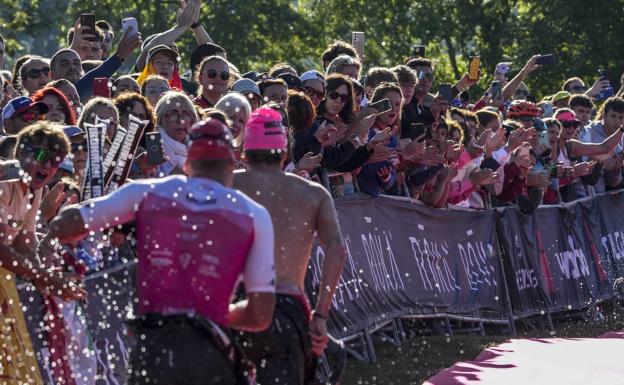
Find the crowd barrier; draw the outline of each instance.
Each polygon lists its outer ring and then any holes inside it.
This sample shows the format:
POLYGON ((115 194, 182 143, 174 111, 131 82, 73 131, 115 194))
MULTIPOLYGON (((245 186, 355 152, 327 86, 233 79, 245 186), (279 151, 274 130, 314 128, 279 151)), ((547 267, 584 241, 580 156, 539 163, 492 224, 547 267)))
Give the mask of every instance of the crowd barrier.
MULTIPOLYGON (((587 308, 598 301, 613 298, 613 282, 624 274, 624 191, 618 191, 563 205, 540 207, 534 215, 526 216, 514 207, 485 211, 464 211, 433 209, 408 200, 386 197, 336 201, 336 206, 347 250, 345 266, 337 289, 329 322, 330 334, 345 341, 362 340, 364 344, 371 344, 371 333, 383 329, 389 340, 400 339, 402 324, 396 320, 408 318, 453 318, 462 320, 505 324, 513 328, 513 320, 541 313, 587 308)), ((122 321, 134 310, 134 265, 129 263, 89 276, 86 282, 89 296, 85 311, 92 345, 96 352, 98 384, 116 385, 124 382, 129 343, 122 321)), ((44 327, 44 308, 42 300, 32 287, 21 287, 20 295, 31 335, 44 376, 51 381, 44 327)), ((325 254, 318 244, 313 250, 306 286, 311 298, 315 297, 325 254)), ((364 350, 359 358, 374 359, 374 352, 364 350)))

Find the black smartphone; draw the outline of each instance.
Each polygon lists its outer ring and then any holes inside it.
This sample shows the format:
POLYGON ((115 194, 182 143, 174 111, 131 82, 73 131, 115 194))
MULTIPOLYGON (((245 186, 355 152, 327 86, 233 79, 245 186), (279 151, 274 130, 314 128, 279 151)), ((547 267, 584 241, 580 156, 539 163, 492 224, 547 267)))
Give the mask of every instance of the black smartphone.
POLYGON ((417 138, 419 143, 425 140, 426 138, 426 129, 424 124, 422 123, 412 123, 411 126, 411 132, 410 139, 416 140, 417 138))
POLYGON ((369 104, 369 107, 376 109, 380 114, 388 111, 392 110, 392 106, 390 100, 386 98, 379 101, 372 103, 369 104))
POLYGON ((153 165, 157 165, 165 162, 164 152, 162 147, 161 134, 158 132, 150 132, 145 134, 146 145, 148 158, 148 163, 153 165))
POLYGON ((95 14, 91 13, 84 13, 86 14, 81 14, 80 19, 80 23, 82 27, 86 27, 87 29, 86 33, 87 32, 93 35, 94 36, 89 38, 86 40, 92 41, 96 41, 96 29, 95 25, 96 21, 95 14))
POLYGON ((492 99, 495 100, 500 100, 502 97, 502 89, 500 81, 496 80, 491 82, 491 87, 492 99))
POLYGON ((600 69, 599 68, 598 73, 600 80, 609 80, 609 75, 607 70, 605 69, 600 69))
POLYGON ((554 63, 554 54, 548 54, 546 55, 541 55, 541 56, 537 58, 535 63, 539 65, 549 65, 554 63))
POLYGON ((483 160, 480 166, 480 169, 489 169, 493 171, 495 171, 499 169, 501 165, 500 164, 500 163, 493 158, 490 157, 483 160))
POLYGON ((413 48, 412 56, 415 57, 425 57, 425 46, 423 45, 414 45, 413 48))
POLYGON ((439 95, 446 100, 446 101, 451 102, 453 98, 452 95, 452 85, 448 83, 445 83, 440 85, 439 90, 439 95))

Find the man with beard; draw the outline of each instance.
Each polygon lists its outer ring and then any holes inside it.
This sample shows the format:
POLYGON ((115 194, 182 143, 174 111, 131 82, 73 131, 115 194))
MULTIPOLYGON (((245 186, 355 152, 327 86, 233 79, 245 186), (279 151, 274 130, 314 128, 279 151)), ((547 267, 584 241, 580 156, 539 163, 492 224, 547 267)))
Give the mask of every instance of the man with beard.
MULTIPOLYGON (((50 62, 50 74, 52 80, 65 79, 74 84, 80 96, 80 100, 84 103, 91 97, 92 93, 93 79, 98 78, 110 78, 120 68, 123 63, 141 43, 141 35, 137 33, 132 34, 127 31, 123 35, 118 45, 116 52, 99 66, 86 74, 83 73, 81 59, 78 53, 72 49, 61 49, 54 54, 50 62)), ((73 42, 80 41, 86 44, 92 44, 87 39, 91 35, 84 32, 83 27, 77 26, 73 35, 73 42)), ((72 47, 77 45, 72 42, 72 47)))
POLYGON ((244 155, 249 169, 235 172, 234 187, 244 192, 266 208, 271 214, 275 230, 276 298, 277 302, 272 325, 265 333, 246 333, 243 337, 246 354, 257 366, 259 384, 281 383, 293 385, 306 384, 310 381, 315 369, 315 357, 319 356, 328 344, 327 324, 332 298, 341 273, 345 257, 345 250, 332 197, 322 186, 294 175, 282 172, 282 166, 287 156, 287 135, 281 121, 281 116, 277 111, 267 108, 262 108, 253 112, 245 130, 244 155), (325 252, 322 274, 316 308, 312 312, 304 290, 304 284, 315 233, 325 252))

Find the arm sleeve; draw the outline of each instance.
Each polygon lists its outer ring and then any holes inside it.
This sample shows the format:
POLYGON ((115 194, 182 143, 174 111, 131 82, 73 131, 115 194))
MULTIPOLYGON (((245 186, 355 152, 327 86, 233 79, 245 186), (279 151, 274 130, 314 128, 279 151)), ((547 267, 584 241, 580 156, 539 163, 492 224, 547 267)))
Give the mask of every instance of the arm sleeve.
POLYGON ((77 81, 75 85, 81 100, 85 103, 92 95, 93 90, 92 87, 93 79, 105 77, 106 78, 111 78, 114 73, 121 67, 122 63, 117 55, 112 55, 99 66, 89 72, 77 81))
POLYGON ((88 225, 91 230, 96 231, 132 221, 134 218, 139 205, 147 193, 152 189, 156 189, 156 185, 153 180, 145 180, 137 182, 133 182, 125 185, 111 194, 92 200, 85 202, 80 209, 80 212, 84 223, 88 225))
POLYGON ((257 292, 275 292, 275 281, 276 275, 274 257, 274 233, 272 221, 270 215, 266 209, 254 203, 253 209, 254 221, 254 234, 255 238, 248 258, 243 277, 245 288, 248 293, 257 292))

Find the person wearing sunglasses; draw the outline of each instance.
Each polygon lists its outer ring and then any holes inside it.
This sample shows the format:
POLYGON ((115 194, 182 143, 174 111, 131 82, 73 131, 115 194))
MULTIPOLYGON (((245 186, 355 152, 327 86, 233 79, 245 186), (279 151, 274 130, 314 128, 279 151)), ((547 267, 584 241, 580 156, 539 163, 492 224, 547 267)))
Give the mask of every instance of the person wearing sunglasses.
POLYGON ((197 96, 193 102, 203 109, 207 108, 214 107, 218 100, 226 93, 229 88, 232 77, 230 71, 231 65, 227 60, 220 56, 210 56, 203 59, 199 65, 196 74, 197 81, 200 85, 197 96))
POLYGON ((51 80, 50 75, 50 65, 48 60, 42 57, 33 57, 25 62, 20 69, 20 77, 22 88, 26 93, 27 95, 31 95, 36 91, 44 87, 51 80))
POLYGON ((42 102, 35 102, 27 97, 21 96, 9 101, 2 111, 2 117, 3 135, 16 135, 27 126, 40 120, 41 116, 49 112, 48 106, 42 102))
MULTIPOLYGON (((16 292, 16 277, 32 282, 37 290, 44 295, 51 293, 65 300, 77 300, 85 297, 86 293, 79 286, 79 282, 68 275, 52 269, 35 256, 39 241, 36 235, 37 229, 37 218, 43 194, 43 188, 52 178, 68 150, 69 145, 62 129, 58 125, 48 122, 40 122, 25 128, 18 137, 15 155, 26 178, 17 181, 0 183, 0 272, 4 278, 0 282, 2 293, 16 292)), ((12 354, 0 358, 3 367, 17 366, 22 367, 10 370, 19 378, 38 378, 37 364, 32 349, 21 307, 19 301, 5 301, 2 312, 4 318, 12 320, 3 325, 4 349, 12 354), (20 360, 21 365, 12 365, 12 361, 20 360)))
POLYGON ((526 85, 523 81, 515 92, 513 96, 513 100, 526 100, 529 95, 529 90, 527 85, 526 85))
POLYGON ((190 98, 184 93, 173 91, 169 91, 164 94, 156 106, 155 111, 157 118, 157 124, 161 137, 164 152, 168 160, 159 166, 160 172, 167 176, 173 173, 182 174, 182 170, 187 158, 187 139, 189 130, 193 124, 200 120, 196 108, 190 98))
POLYGON ((325 97, 325 90, 327 83, 324 76, 319 72, 315 70, 311 70, 302 74, 300 78, 303 84, 306 93, 312 102, 315 108, 318 108, 319 104, 325 97))

